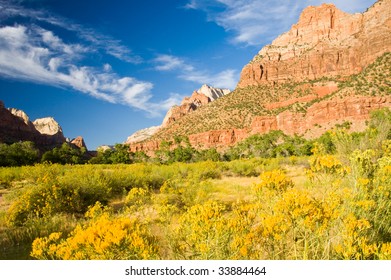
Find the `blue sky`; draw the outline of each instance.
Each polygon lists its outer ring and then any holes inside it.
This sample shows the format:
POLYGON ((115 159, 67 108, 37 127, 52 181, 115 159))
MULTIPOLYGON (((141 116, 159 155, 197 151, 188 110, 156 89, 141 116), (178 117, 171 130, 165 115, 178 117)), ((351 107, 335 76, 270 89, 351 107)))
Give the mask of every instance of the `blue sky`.
MULTIPOLYGON (((307 6, 320 4, 325 1, 311 0, 164 0, 12 0, 0 0, 0 100, 4 101, 6 106, 24 110, 32 120, 52 115, 60 124, 66 137, 73 138, 83 136, 89 149, 95 149, 100 145, 122 143, 130 135, 139 129, 160 124, 167 110, 204 84, 218 87, 234 89, 238 81, 241 69, 261 48, 296 23, 301 11, 307 6)), ((338 0, 329 2, 346 12, 363 12, 375 2, 374 0, 338 0)))

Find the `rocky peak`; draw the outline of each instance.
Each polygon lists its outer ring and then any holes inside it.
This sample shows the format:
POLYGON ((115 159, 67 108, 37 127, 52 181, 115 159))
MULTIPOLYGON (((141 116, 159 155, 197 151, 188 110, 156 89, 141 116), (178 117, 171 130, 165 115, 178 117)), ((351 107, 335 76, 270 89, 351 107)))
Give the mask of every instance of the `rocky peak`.
POLYGON ((18 109, 12 108, 8 108, 8 109, 11 113, 12 114, 17 117, 23 120, 26 125, 29 125, 31 123, 27 114, 23 111, 18 109))
POLYGON ((0 142, 8 143, 12 143, 20 141, 32 141, 40 148, 45 148, 50 147, 64 143, 66 141, 61 128, 57 122, 52 118, 47 118, 39 119, 33 122, 30 121, 28 115, 22 110, 12 108, 10 109, 6 109, 3 102, 0 101, 0 142))
MULTIPOLYGON (((189 137, 190 144, 197 148, 226 147, 257 133, 266 133, 272 130, 281 130, 287 134, 296 134, 311 138, 316 137, 338 124, 348 121, 352 123, 351 130, 358 131, 364 128, 372 110, 386 107, 391 109, 391 98, 387 95, 390 75, 391 29, 391 0, 379 0, 364 13, 351 14, 341 11, 333 5, 325 4, 306 8, 291 29, 277 38, 269 45, 262 48, 252 61, 243 68, 235 94, 228 96, 206 110, 200 110, 173 124, 179 118, 191 111, 194 105, 189 97, 181 106, 176 106, 169 111, 164 123, 168 126, 159 132, 154 138, 144 142, 131 144, 129 150, 151 152, 158 150, 163 139, 167 140, 174 135, 185 135, 189 137), (218 122, 212 127, 210 123, 199 121, 204 119, 226 120, 226 116, 235 117, 240 121, 218 122), (195 123, 200 125, 193 129, 195 123)), ((196 91, 200 95, 207 95, 196 91)))
POLYGON ((292 81, 312 80, 327 76, 348 76, 359 73, 363 68, 385 52, 391 51, 391 0, 377 2, 363 14, 348 14, 338 9, 333 5, 327 3, 317 7, 311 6, 303 11, 298 22, 292 26, 290 30, 273 41, 271 45, 266 46, 256 55, 252 61, 243 68, 238 87, 256 86, 256 85, 281 83, 292 81))
POLYGON ((125 142, 127 144, 133 143, 140 142, 151 137, 152 136, 160 129, 160 126, 154 126, 140 130, 129 136, 125 142))
POLYGON ((61 126, 51 117, 48 117, 44 118, 36 119, 33 123, 34 126, 37 131, 42 135, 47 137, 48 135, 50 137, 50 141, 54 143, 64 143, 66 140, 63 134, 63 132, 61 126))
POLYGON ((84 141, 83 137, 79 136, 70 141, 70 143, 74 145, 79 148, 85 148, 87 151, 87 147, 84 141))
POLYGON ((202 94, 208 97, 209 98, 211 102, 231 92, 229 89, 225 89, 215 88, 208 85, 204 84, 201 88, 197 90, 197 93, 202 94))
POLYGON ((62 134, 62 129, 58 123, 51 117, 48 117, 44 118, 36 119, 33 123, 35 127, 41 134, 52 135, 58 134, 62 134))
POLYGON ((232 92, 228 89, 215 88, 208 85, 204 84, 201 88, 193 92, 190 97, 185 97, 182 101, 181 106, 173 106, 167 113, 165 117, 161 126, 165 127, 174 122, 180 118, 202 106, 214 101, 219 98, 232 92))

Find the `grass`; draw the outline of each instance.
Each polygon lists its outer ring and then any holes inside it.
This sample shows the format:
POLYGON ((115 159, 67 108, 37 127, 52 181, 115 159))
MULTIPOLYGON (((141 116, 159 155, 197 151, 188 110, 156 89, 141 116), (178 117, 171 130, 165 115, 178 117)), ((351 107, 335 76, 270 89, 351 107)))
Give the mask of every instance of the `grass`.
POLYGON ((220 201, 224 203, 233 203, 237 201, 247 201, 251 200, 251 196, 252 188, 254 184, 259 183, 259 177, 222 177, 224 178, 210 180, 212 187, 209 191, 211 194, 211 199, 213 200, 220 201))

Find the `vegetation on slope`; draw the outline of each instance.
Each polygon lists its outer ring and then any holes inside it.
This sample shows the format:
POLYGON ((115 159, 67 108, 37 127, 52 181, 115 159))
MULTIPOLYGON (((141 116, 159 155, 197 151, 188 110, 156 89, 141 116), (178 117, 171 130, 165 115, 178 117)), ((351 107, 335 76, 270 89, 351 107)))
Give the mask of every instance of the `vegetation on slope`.
POLYGON ((359 74, 345 78, 337 77, 323 78, 319 80, 309 81, 304 81, 300 83, 286 83, 273 86, 264 85, 260 86, 252 86, 244 88, 237 88, 232 93, 194 111, 176 121, 168 127, 163 129, 150 139, 170 140, 174 134, 184 136, 214 130, 238 128, 236 129, 248 128, 251 124, 255 116, 260 116, 275 115, 285 110, 298 110, 305 111, 308 107, 317 102, 337 96, 343 97, 356 95, 373 96, 385 96, 391 94, 391 53, 385 53, 372 64, 367 67, 359 74), (271 110, 266 109, 264 105, 304 96, 311 93, 307 85, 327 83, 328 82, 334 82, 338 83, 339 90, 328 96, 322 97, 306 103, 297 103, 284 107, 271 110))

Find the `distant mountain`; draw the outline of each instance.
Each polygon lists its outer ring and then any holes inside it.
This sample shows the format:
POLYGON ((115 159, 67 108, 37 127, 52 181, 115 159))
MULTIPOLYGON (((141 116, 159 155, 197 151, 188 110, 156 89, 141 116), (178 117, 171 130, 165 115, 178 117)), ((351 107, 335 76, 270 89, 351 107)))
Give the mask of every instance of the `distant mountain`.
MULTIPOLYGON (((9 144, 21 141, 33 141, 37 147, 44 150, 60 145, 68 141, 64 136, 61 126, 51 117, 41 118, 31 122, 27 114, 23 110, 12 108, 5 108, 4 103, 0 100, 0 143, 5 143, 9 144)), ((76 146, 85 146, 84 140, 80 137, 78 137, 70 142, 76 146)))
POLYGON ((161 127, 159 126, 151 126, 153 127, 146 128, 138 131, 133 134, 127 138, 126 142, 125 142, 126 144, 135 143, 142 141, 149 138, 155 134, 161 127))
POLYGON ((201 88, 193 92, 190 97, 186 97, 182 100, 181 105, 177 105, 172 107, 166 114, 161 126, 155 126, 138 131, 128 137, 125 143, 128 144, 140 142, 150 138, 162 128, 166 127, 178 120, 184 116, 198 109, 198 108, 216 100, 219 98, 228 94, 231 92, 229 89, 225 89, 215 88, 211 86, 204 84, 201 88))
POLYGON ((176 136, 188 136, 192 146, 200 149, 213 147, 224 148, 257 133, 265 133, 271 130, 281 130, 288 134, 299 134, 308 137, 315 137, 338 124, 349 121, 353 130, 359 130, 363 128, 371 110, 391 106, 391 0, 379 0, 364 13, 349 14, 341 11, 333 5, 310 6, 303 11, 297 24, 293 25, 291 29, 274 40, 271 45, 265 46, 242 70, 240 80, 235 90, 211 103, 203 103, 203 99, 199 98, 196 91, 189 99, 189 103, 184 102, 167 114, 163 126, 152 137, 130 145, 130 150, 152 152, 160 147, 162 140, 171 140, 176 136))

